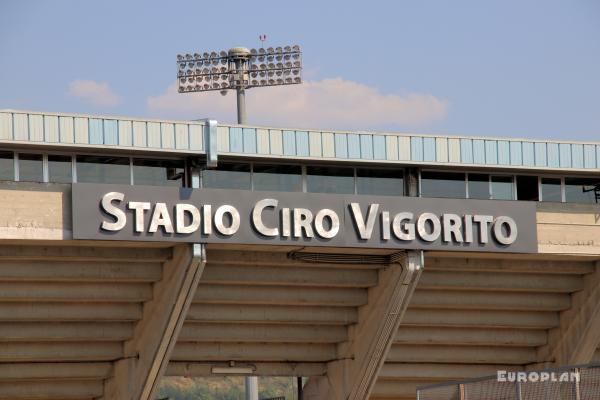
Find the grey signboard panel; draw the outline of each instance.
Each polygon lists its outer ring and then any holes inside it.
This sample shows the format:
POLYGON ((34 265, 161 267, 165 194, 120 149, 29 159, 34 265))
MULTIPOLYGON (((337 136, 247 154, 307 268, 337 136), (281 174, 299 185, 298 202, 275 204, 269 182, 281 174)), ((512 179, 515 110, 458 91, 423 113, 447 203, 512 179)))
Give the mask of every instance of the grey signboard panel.
POLYGON ((518 252, 537 252, 536 221, 536 208, 533 202, 369 196, 209 189, 198 189, 140 186, 89 184, 73 184, 72 196, 73 212, 73 235, 75 239, 257 244, 387 248, 463 251, 518 252))

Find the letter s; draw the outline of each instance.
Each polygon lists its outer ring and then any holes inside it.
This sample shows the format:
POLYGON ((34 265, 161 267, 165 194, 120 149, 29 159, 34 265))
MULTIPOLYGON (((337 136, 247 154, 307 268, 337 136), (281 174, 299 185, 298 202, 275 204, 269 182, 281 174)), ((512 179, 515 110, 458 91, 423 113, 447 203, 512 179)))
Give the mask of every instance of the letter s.
POLYGON ((102 221, 101 228, 108 231, 117 231, 122 230, 126 223, 126 216, 123 210, 113 205, 112 202, 116 200, 119 202, 123 201, 124 197, 124 194, 119 192, 109 192, 104 195, 101 202, 101 206, 103 211, 115 218, 115 222, 102 221))

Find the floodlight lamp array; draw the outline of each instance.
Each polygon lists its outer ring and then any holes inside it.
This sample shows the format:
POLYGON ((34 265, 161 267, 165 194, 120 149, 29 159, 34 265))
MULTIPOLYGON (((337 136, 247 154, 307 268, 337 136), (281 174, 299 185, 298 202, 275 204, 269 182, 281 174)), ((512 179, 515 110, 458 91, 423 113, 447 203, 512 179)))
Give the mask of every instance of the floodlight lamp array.
POLYGON ((177 55, 178 74, 177 75, 179 88, 179 92, 189 92, 215 90, 220 90, 229 88, 230 82, 230 75, 229 60, 227 52, 221 51, 220 53, 214 52, 209 52, 190 54, 181 54, 177 55))
POLYGON ((302 61, 300 47, 296 45, 292 46, 263 48, 250 50, 249 68, 249 81, 251 87, 262 86, 268 86, 298 84, 302 83, 302 61))
POLYGON ((299 46, 289 46, 264 49, 250 49, 247 55, 240 57, 239 52, 234 55, 224 51, 189 54, 178 54, 177 59, 178 71, 177 75, 179 92, 191 92, 234 89, 267 86, 298 84, 302 83, 301 70, 302 72, 301 52, 299 46))

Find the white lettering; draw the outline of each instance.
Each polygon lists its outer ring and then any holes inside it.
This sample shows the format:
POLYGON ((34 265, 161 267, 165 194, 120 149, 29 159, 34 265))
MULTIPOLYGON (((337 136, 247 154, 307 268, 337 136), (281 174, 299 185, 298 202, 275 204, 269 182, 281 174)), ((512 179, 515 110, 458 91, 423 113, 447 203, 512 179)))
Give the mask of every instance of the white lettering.
POLYGON ((316 233, 321 237, 326 239, 330 239, 336 236, 340 228, 340 224, 339 217, 335 211, 328 209, 320 209, 315 216, 314 224, 316 233), (330 224, 328 229, 325 228, 324 223, 324 218, 328 218, 330 224))
POLYGON ((150 225, 147 232, 153 233, 157 232, 159 226, 163 228, 166 233, 174 233, 172 222, 167 207, 165 203, 156 203, 153 212, 150 225))
POLYGON ((281 211, 281 224, 282 236, 285 237, 290 237, 291 235, 290 211, 290 209, 288 208, 283 208, 281 211))
POLYGON ((216 230, 223 235, 230 236, 234 234, 238 231, 240 224, 240 216, 238 210, 234 207, 230 205, 223 205, 218 207, 215 213, 214 219, 216 230), (228 226, 225 225, 225 215, 229 215, 230 225, 228 226))
POLYGON ((194 233, 198 229, 200 225, 200 212, 197 207, 189 204, 177 204, 175 208, 176 210, 176 227, 177 233, 186 234, 194 233), (189 225, 185 226, 185 214, 187 213, 190 215, 191 221, 189 225))
POLYGON ((480 237, 479 241, 483 244, 487 244, 489 240, 488 235, 489 226, 493 221, 493 217, 488 215, 473 215, 473 221, 479 224, 479 237, 480 237))
MULTIPOLYGON (((531 382, 538 382, 540 379, 539 373, 535 372, 530 372, 529 375, 528 380, 531 382)), ((528 379, 524 380, 527 381, 527 380, 528 379)))
POLYGON ((145 226, 144 215, 144 211, 151 209, 151 204, 148 202, 136 202, 132 201, 128 203, 128 208, 134 210, 135 228, 135 232, 141 233, 144 232, 145 226))
POLYGON ((255 228, 259 233, 265 236, 269 237, 273 237, 279 235, 279 228, 268 228, 264 223, 262 219, 262 214, 264 209, 268 207, 276 208, 278 204, 278 200, 274 199, 264 199, 257 202, 254 207, 252 213, 252 221, 255 228))
POLYGON ((392 222, 392 229, 394 234, 398 239, 403 240, 409 241, 415 239, 415 227, 413 223, 409 222, 403 224, 404 221, 411 221, 414 216, 411 212, 402 212, 395 215, 392 222))
POLYGON ((438 239, 440 235, 441 231, 441 225, 440 220, 438 216, 432 213, 424 213, 419 216, 417 223, 417 230, 421 238, 425 241, 432 242, 438 239), (428 220, 432 226, 431 232, 428 232, 426 227, 428 220))
POLYGON ((463 236, 461 230, 462 220, 458 215, 454 214, 443 214, 442 218, 443 222, 443 238, 444 242, 452 242, 452 236, 454 236, 454 241, 459 243, 463 243, 463 236))
POLYGON ((570 375, 570 381, 573 382, 579 382, 580 380, 580 373, 578 372, 571 372, 570 375))
MULTIPOLYGON (((249 223, 250 227, 244 227, 245 234, 252 233, 256 238, 289 238, 308 239, 313 238, 330 239, 337 236, 347 227, 350 231, 344 233, 359 241, 376 239, 379 244, 392 240, 399 244, 418 240, 422 246, 423 242, 436 243, 434 248, 447 247, 457 248, 460 243, 487 245, 491 240, 494 246, 509 246, 516 242, 519 234, 517 222, 511 217, 503 215, 497 216, 477 214, 465 214, 434 212, 423 212, 419 214, 405 211, 394 213, 384 209, 380 203, 362 204, 358 201, 347 203, 346 208, 326 208, 316 209, 280 207, 281 202, 276 198, 265 198, 257 201, 251 211, 244 205, 244 222, 240 217, 240 212, 232 205, 214 205, 215 213, 211 204, 198 204, 137 201, 125 202, 125 193, 109 192, 102 196, 99 207, 103 213, 100 229, 114 232, 122 230, 127 226, 127 233, 118 237, 128 238, 133 232, 136 237, 145 232, 152 235, 162 229, 164 234, 192 234, 196 232, 203 237, 213 235, 213 230, 220 235, 231 236, 238 232, 242 223, 249 223), (344 220, 344 213, 349 213, 348 220, 344 220), (128 217, 132 219, 128 227, 128 217), (377 223, 382 226, 374 228, 377 223)), ((249 240, 246 236, 240 240, 249 240)))
POLYGON ((498 370, 497 373, 497 381, 500 382, 506 382, 507 378, 506 377, 506 371, 500 370, 498 370))
POLYGON ((108 231, 117 231, 122 230, 126 223, 126 216, 123 210, 113 205, 112 202, 115 201, 122 202, 124 199, 124 194, 119 192, 109 192, 104 195, 101 201, 101 206, 104 211, 115 219, 115 222, 102 221, 101 228, 108 231))
POLYGON ((390 215, 388 211, 383 211, 381 214, 381 219, 382 239, 387 242, 390 238, 390 215))
POLYGON ((202 207, 203 217, 203 233, 206 235, 210 235, 212 232, 212 206, 208 204, 202 207))
POLYGON ((560 373, 556 372, 539 371, 523 372, 514 372, 502 370, 497 370, 497 382, 518 382, 522 383, 531 382, 579 382, 579 374, 576 372, 564 372, 560 373))
POLYGON ((511 218, 507 216, 501 216, 497 217, 493 225, 493 232, 496 239, 500 244, 507 245, 514 243, 517 237, 518 233, 516 222, 511 218), (506 233, 502 226, 506 226, 507 234, 506 233))
POLYGON ((302 237, 302 231, 304 231, 304 235, 308 238, 314 237, 314 235, 311 224, 312 224, 313 216, 312 212, 310 210, 302 208, 293 208, 294 232, 294 237, 298 238, 302 237))
POLYGON ((379 208, 379 204, 370 204, 368 208, 367 215, 367 219, 366 224, 364 219, 358 203, 351 203, 350 206, 351 210, 351 214, 355 223, 356 228, 358 229, 360 238, 364 240, 367 240, 371 238, 372 233, 376 218, 376 215, 379 208))
POLYGON ((473 241, 473 220, 472 215, 468 214, 464 215, 464 242, 468 243, 472 243, 473 241))

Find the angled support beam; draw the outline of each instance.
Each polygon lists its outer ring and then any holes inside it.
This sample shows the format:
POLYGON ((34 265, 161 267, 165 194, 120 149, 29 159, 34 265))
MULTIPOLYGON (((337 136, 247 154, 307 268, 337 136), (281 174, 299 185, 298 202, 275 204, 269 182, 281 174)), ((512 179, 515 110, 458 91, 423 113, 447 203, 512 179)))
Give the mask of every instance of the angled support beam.
POLYGON ((538 349, 538 360, 542 363, 552 363, 556 366, 584 364, 591 362, 600 343, 600 262, 596 262, 595 272, 585 275, 584 279, 583 290, 571 294, 571 307, 560 314, 560 325, 556 328, 550 330, 548 338, 548 344, 538 349))
POLYGON ((402 255, 397 262, 380 271, 378 286, 369 289, 368 304, 359 309, 359 322, 349 327, 348 341, 339 344, 337 350, 337 359, 328 363, 326 376, 311 378, 304 390, 304 399, 309 400, 363 400, 368 398, 374 386, 380 370, 385 360, 418 281, 423 267, 423 253, 419 251, 410 251, 402 255))
POLYGON ((125 357, 115 363, 113 376, 104 382, 104 399, 140 400, 150 400, 165 369, 201 277, 206 261, 204 245, 198 244, 176 246, 173 251, 173 258, 163 265, 163 279, 154 285, 153 298, 144 304, 142 318, 135 328, 133 338, 124 344, 125 357))

